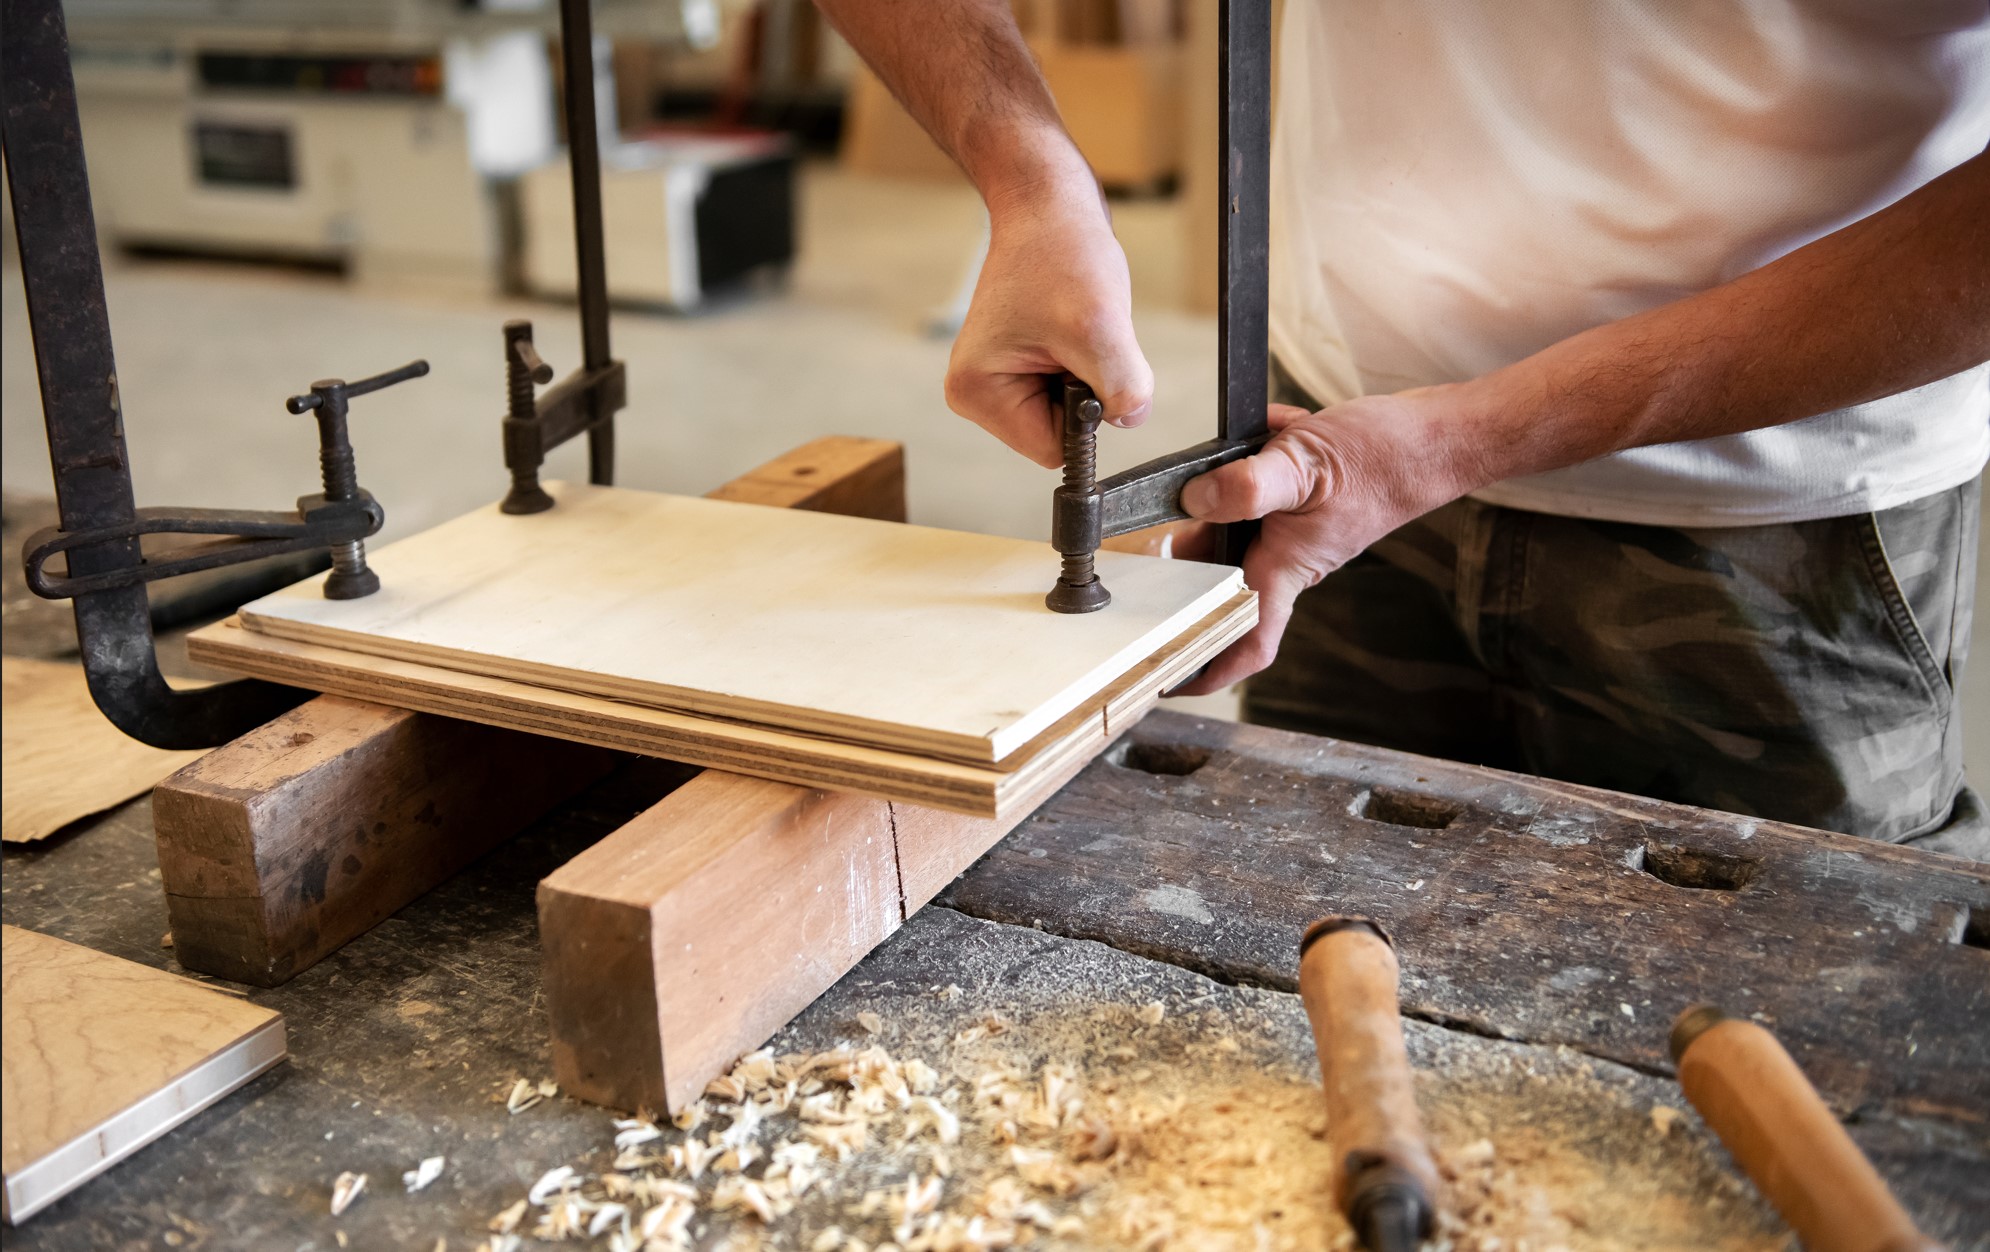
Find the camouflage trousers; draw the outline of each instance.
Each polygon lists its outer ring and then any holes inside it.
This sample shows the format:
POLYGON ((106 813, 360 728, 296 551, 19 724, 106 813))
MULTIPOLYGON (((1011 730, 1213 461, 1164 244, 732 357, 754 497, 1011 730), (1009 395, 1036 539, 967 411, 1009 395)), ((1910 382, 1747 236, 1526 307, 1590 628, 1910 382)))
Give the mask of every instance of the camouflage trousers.
POLYGON ((1981 482, 1974 482, 1891 510, 1808 522, 1733 528, 1681 529, 1560 517, 1459 500, 1394 531, 1301 597, 1276 662, 1246 686, 1243 715, 1250 721, 1990 860, 1990 824, 1963 776, 1958 686, 1965 663, 1974 593, 1981 482))

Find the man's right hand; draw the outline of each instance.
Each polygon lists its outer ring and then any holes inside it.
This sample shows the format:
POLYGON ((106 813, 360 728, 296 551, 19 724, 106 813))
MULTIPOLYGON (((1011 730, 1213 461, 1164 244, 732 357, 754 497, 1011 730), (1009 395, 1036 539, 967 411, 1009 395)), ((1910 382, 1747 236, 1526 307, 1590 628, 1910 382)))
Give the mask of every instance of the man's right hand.
POLYGON ((1095 185, 1087 176, 1081 184, 990 205, 991 242, 967 316, 954 345, 944 389, 949 406, 1041 465, 1055 468, 1063 463, 1061 432, 1049 396, 1048 377, 1068 373, 1090 385, 1103 403, 1106 421, 1125 427, 1138 426, 1149 414, 1153 374, 1134 337, 1127 263, 1095 185))

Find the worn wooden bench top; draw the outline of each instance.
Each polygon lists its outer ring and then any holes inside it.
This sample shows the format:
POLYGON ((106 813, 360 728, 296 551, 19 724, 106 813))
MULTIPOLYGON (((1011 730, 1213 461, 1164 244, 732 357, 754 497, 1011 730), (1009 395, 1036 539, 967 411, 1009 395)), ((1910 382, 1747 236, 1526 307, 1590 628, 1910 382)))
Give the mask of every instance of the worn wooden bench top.
MULTIPOLYGON (((1392 928, 1404 953, 1406 1006, 1423 1038, 1583 1062, 1668 1090, 1664 1035, 1677 1008, 1704 997, 1761 1017, 1786 1040, 1913 1211, 1958 1248, 1990 1247, 1990 953, 1981 948, 1990 892, 1984 870, 1950 859, 1329 741, 1163 713, 1152 715, 944 893, 937 919, 904 928, 811 1008, 789 1046, 818 1046, 862 1007, 915 1015, 942 1002, 903 988, 939 979, 955 955, 931 947, 967 914, 990 921, 987 968, 968 963, 955 982, 1030 1000, 1040 1013, 1086 986, 1096 938, 1163 983, 1192 971, 1290 1001, 1297 934, 1317 914, 1361 909, 1392 928), (1016 925, 1051 933, 1025 943, 1016 925)), ((380 1189, 342 1222, 356 1246, 474 1246, 483 1221, 554 1164, 601 1166, 609 1113, 559 1100, 513 1119, 494 1098, 516 1077, 548 1074, 532 896, 536 880, 652 803, 684 776, 674 766, 634 761, 443 886, 282 987, 252 994, 292 1023, 292 1062, 9 1236, 23 1250, 128 1240, 176 1228, 210 1246, 331 1246, 322 1195, 339 1170, 370 1168, 380 1189), (440 1150, 453 1158, 447 1181, 421 1196, 401 1196, 396 1171, 440 1150)), ((155 965, 170 966, 147 808, 140 802, 46 845, 5 855, 4 920, 155 965)), ((1305 1047, 1295 1009, 1290 1046, 1305 1047)))

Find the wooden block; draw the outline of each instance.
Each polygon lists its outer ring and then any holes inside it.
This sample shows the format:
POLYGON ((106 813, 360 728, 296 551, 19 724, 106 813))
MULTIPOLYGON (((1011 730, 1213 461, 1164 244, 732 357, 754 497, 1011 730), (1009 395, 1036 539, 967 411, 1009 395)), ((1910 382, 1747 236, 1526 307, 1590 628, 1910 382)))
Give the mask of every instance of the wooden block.
POLYGON ((203 1110, 285 1058, 285 1034, 281 1015, 191 981, 40 934, 10 926, 0 927, 0 1070, 0 1141, 4 1141, 5 1219, 17 1223, 203 1110))
POLYGON ((768 1037, 897 927, 901 920, 889 805, 873 798, 817 791, 707 771, 545 879, 538 893, 556 1077, 566 1092, 609 1106, 656 1111, 681 1109, 742 1052, 741 1040, 768 1037))
POLYGON ((5 795, 0 830, 6 842, 36 841, 75 821, 105 810, 141 794, 175 770, 202 756, 199 751, 162 751, 125 736, 105 719, 91 697, 79 664, 9 656, 0 661, 0 794, 5 795))
POLYGON ((904 453, 902 445, 891 441, 839 436, 829 436, 812 441, 710 492, 707 498, 901 522, 906 520, 904 453))
MULTIPOLYGON (((328 696, 311 701, 251 735, 214 751, 185 780, 167 779, 153 798, 160 859, 177 959, 187 968, 262 985, 280 984, 408 903, 605 772, 615 742, 589 748, 448 717, 328 696)), ((895 444, 835 438, 817 441, 713 493, 771 502, 782 479, 812 484, 787 503, 885 517, 904 515, 902 453, 895 444)))
POLYGON ((607 487, 550 483, 557 508, 519 517, 488 506, 368 554, 384 585, 363 600, 327 600, 314 579, 244 606, 238 618, 253 633, 679 712, 970 764, 1002 763, 1140 662, 1178 641, 1243 588, 1236 568, 1100 551, 1098 573, 1114 598, 1104 612, 1057 615, 1043 604, 1056 562, 1044 543, 607 487))
POLYGON ((261 986, 277 986, 419 897, 562 799, 603 775, 616 758, 612 752, 461 721, 325 696, 300 706, 183 769, 154 792, 153 803, 160 866, 177 958, 186 968, 261 986))

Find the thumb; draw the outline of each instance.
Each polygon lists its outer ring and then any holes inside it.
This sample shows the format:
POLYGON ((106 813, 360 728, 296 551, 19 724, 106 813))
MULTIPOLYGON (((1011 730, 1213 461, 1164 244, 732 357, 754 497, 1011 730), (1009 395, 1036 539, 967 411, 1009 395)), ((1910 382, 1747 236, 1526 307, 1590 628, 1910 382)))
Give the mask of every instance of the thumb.
POLYGON ((1299 510, 1314 498, 1318 476, 1310 466, 1292 453, 1289 441, 1281 436, 1276 437, 1257 454, 1235 461, 1195 478, 1184 487, 1181 498, 1184 510, 1198 520, 1221 523, 1260 519, 1272 513, 1299 510))
POLYGON ((1109 324, 1098 326, 1098 333, 1057 353, 1071 372, 1092 387, 1102 405, 1104 421, 1121 427, 1134 427, 1142 424, 1150 413, 1154 383, 1152 370, 1138 344, 1129 318, 1122 315, 1109 324))

